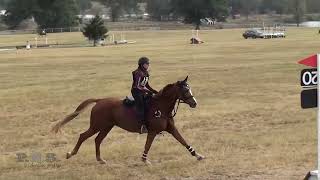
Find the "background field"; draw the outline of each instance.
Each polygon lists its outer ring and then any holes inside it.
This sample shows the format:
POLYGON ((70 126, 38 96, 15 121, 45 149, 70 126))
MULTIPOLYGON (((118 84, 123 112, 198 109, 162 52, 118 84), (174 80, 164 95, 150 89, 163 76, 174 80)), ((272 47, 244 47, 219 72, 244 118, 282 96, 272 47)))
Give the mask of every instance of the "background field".
MULTIPOLYGON (((39 49, 0 52, 0 179, 160 179, 164 180, 175 179, 215 179, 249 180, 282 179, 294 180, 302 179, 306 173, 316 168, 316 113, 314 109, 304 111, 300 107, 300 70, 306 68, 295 62, 319 51, 320 43, 316 29, 288 29, 288 37, 284 39, 256 40, 246 40, 241 37, 242 29, 203 31, 199 34, 206 43, 198 45, 189 45, 190 31, 143 31, 126 33, 128 40, 136 40, 137 44, 104 47, 39 49), (95 159, 94 136, 82 145, 79 154, 68 160, 64 159, 66 152, 71 151, 77 141, 79 134, 88 128, 89 110, 63 128, 63 133, 55 135, 48 133, 52 124, 74 110, 86 98, 97 98, 113 96, 121 98, 130 93, 131 71, 135 69, 137 59, 141 56, 148 56, 151 60, 151 85, 157 89, 190 75, 190 84, 199 103, 197 109, 191 109, 185 105, 181 106, 175 120, 178 127, 185 138, 197 151, 207 157, 204 161, 198 162, 176 141, 168 134, 158 137, 150 150, 149 157, 154 165, 146 166, 139 160, 144 147, 146 135, 131 134, 115 127, 102 144, 102 156, 109 162, 105 165, 98 164, 95 159), (44 157, 46 153, 55 153, 58 161, 51 163, 44 162, 37 164, 17 162, 16 153, 24 153, 29 156, 38 151, 44 157)), ((0 36, 0 46, 24 44, 26 40, 33 39, 34 35, 0 36)), ((49 34, 49 39, 57 39, 66 42, 84 42, 81 33, 49 34)))

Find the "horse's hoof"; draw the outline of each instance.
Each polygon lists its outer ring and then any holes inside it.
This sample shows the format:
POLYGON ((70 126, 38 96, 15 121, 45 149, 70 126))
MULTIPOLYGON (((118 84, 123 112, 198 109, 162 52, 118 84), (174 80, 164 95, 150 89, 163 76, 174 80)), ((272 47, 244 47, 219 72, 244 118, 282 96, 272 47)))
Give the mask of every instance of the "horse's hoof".
POLYGON ((107 163, 106 160, 105 160, 102 159, 97 161, 101 164, 106 164, 107 163))
POLYGON ((198 154, 197 153, 197 157, 196 155, 198 161, 200 161, 206 158, 202 155, 198 154))
POLYGON ((143 162, 147 165, 152 165, 150 161, 147 159, 142 159, 143 162))
POLYGON ((66 159, 68 159, 72 157, 71 151, 70 153, 69 151, 66 155, 66 159))

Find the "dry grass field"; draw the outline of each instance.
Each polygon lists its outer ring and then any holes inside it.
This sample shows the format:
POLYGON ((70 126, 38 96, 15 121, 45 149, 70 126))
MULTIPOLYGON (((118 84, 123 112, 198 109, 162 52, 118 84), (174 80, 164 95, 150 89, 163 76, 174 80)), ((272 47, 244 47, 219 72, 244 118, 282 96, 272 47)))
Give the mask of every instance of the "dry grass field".
MULTIPOLYGON (((6 180, 81 179, 140 179, 169 180, 173 179, 196 180, 200 179, 225 180, 295 180, 302 179, 306 173, 316 168, 316 109, 304 110, 300 109, 300 70, 307 67, 297 64, 298 60, 320 51, 320 37, 315 29, 288 29, 286 39, 246 40, 241 37, 242 29, 203 31, 199 34, 206 43, 199 45, 189 45, 190 31, 148 31, 126 32, 127 39, 138 42, 134 44, 102 47, 38 49, 0 52, 0 179, 6 180), (146 135, 131 134, 117 127, 112 130, 102 144, 101 153, 108 163, 104 166, 96 162, 95 157, 94 136, 87 140, 82 146, 78 154, 69 160, 65 159, 66 152, 71 151, 81 132, 88 129, 90 109, 65 126, 60 134, 50 134, 50 128, 54 122, 63 118, 70 113, 84 100, 88 98, 117 97, 122 98, 130 93, 131 79, 131 71, 135 69, 137 60, 141 56, 148 56, 151 60, 151 85, 158 90, 167 84, 182 80, 187 74, 194 94, 199 104, 195 110, 185 105, 181 105, 175 120, 178 128, 187 141, 200 153, 206 156, 206 160, 198 161, 190 156, 189 152, 167 133, 156 138, 149 153, 152 166, 146 166, 140 160, 144 147, 146 135), (46 153, 54 153, 57 161, 51 162, 45 161, 46 153), (18 162, 17 153, 24 153, 30 162, 18 162), (33 162, 38 160, 40 153, 42 162, 33 162)), ((49 41, 86 43, 80 32, 79 33, 49 34, 49 41)), ((0 36, 0 46, 24 44, 28 40, 33 39, 34 35, 0 36)))

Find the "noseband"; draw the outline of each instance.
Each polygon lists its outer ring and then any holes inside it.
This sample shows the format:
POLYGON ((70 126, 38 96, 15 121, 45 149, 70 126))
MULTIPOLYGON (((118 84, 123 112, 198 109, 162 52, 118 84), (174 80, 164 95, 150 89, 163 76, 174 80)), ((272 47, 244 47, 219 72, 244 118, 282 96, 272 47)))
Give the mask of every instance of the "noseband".
POLYGON ((187 102, 185 102, 192 98, 195 98, 193 97, 195 96, 191 95, 187 97, 186 95, 189 90, 188 88, 187 90, 183 92, 182 97, 183 98, 179 97, 181 98, 177 98, 182 102, 180 103, 186 103, 187 105, 187 102))
POLYGON ((193 94, 192 96, 191 94, 188 98, 186 95, 189 90, 189 89, 185 91, 181 94, 183 95, 179 97, 175 103, 175 104, 179 104, 176 106, 178 107, 174 109, 173 114, 173 115, 168 116, 171 118, 175 117, 175 116, 177 113, 179 106, 180 103, 184 103, 187 104, 186 100, 187 101, 192 98, 194 98, 193 94))

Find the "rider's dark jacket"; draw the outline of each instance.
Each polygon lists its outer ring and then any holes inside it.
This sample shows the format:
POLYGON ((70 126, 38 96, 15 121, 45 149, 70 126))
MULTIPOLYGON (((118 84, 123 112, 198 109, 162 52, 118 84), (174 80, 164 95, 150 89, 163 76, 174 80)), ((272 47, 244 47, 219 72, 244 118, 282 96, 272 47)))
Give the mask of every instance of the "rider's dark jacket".
POLYGON ((149 83, 148 82, 149 78, 149 74, 148 71, 144 70, 142 66, 139 66, 139 68, 132 72, 133 81, 131 91, 133 97, 134 97, 136 104, 138 114, 140 121, 141 119, 142 124, 146 124, 147 126, 145 108, 146 107, 145 102, 147 96, 145 95, 149 94, 150 96, 150 92, 155 93, 155 94, 158 93, 157 91, 150 87, 149 83))
POLYGON ((132 73, 133 81, 132 85, 131 92, 134 91, 136 92, 139 91, 142 93, 146 93, 151 92, 156 94, 158 92, 151 87, 150 86, 148 82, 149 78, 149 73, 141 67, 140 67, 133 71, 132 73))

